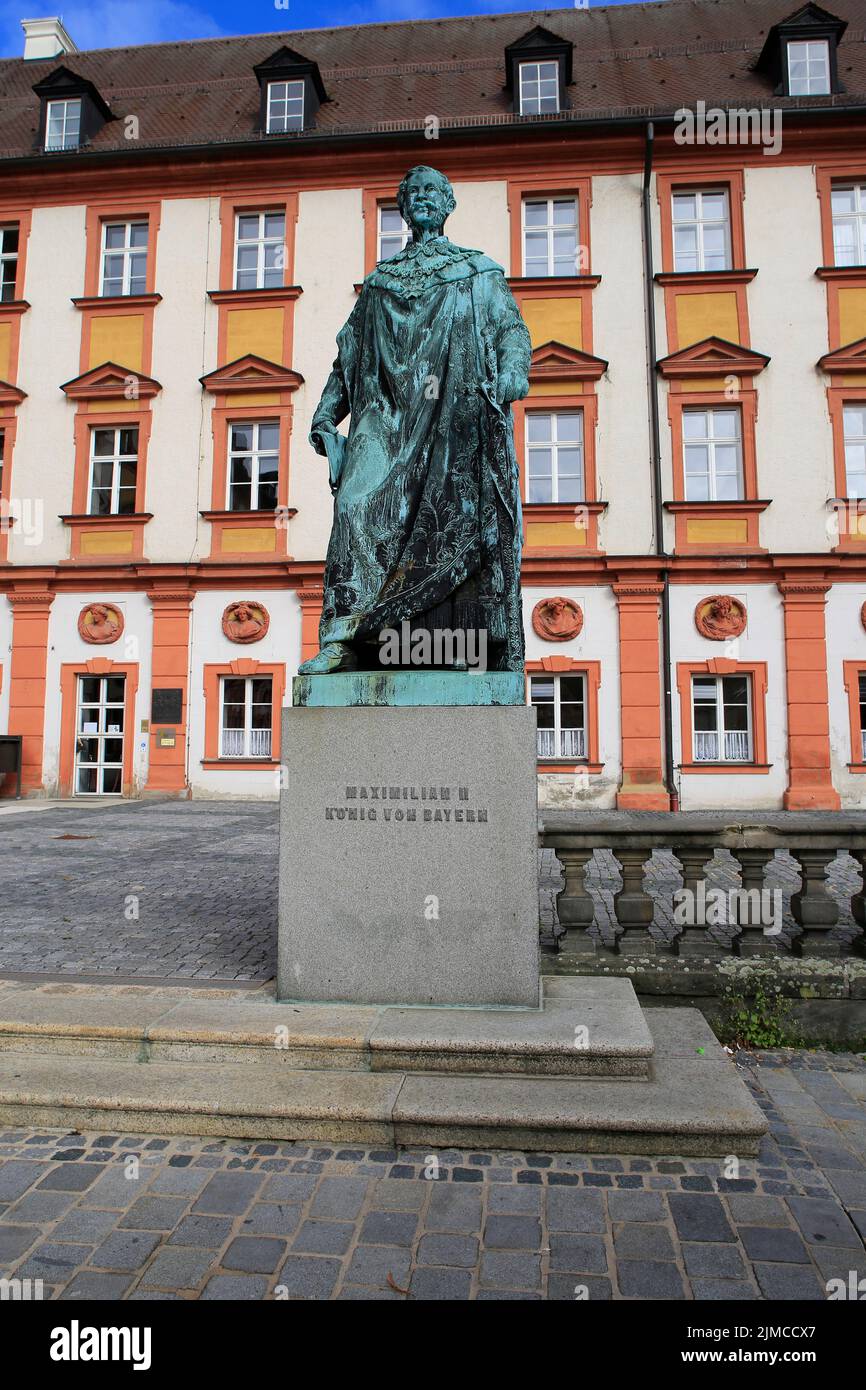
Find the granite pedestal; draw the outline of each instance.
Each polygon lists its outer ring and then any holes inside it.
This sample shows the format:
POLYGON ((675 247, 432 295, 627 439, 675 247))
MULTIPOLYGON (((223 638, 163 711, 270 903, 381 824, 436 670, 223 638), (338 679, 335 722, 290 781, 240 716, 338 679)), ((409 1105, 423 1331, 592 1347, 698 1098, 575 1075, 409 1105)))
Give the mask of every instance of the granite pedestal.
POLYGON ((497 675, 442 674, 448 702, 437 689, 437 706, 410 703, 412 688, 423 694, 425 675, 399 674, 401 706, 382 707, 383 677, 352 677, 350 707, 317 704, 316 686, 340 678, 298 679, 294 706, 284 712, 282 735, 283 788, 281 795, 278 997, 283 1000, 537 1008, 539 1004, 535 710, 514 702, 518 691, 513 677, 502 678, 502 704, 476 704, 481 681, 488 701, 497 675))

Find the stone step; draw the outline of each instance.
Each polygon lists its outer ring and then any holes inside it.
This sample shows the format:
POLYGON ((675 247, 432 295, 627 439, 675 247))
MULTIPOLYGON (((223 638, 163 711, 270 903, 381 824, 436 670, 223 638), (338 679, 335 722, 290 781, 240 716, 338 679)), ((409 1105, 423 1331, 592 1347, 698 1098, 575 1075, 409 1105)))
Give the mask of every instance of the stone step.
POLYGON ((7 1050, 0 1055, 0 1123, 136 1133, 183 1134, 397 1146, 466 1147, 647 1154, 754 1155, 767 1125, 734 1068, 696 1010, 662 1009, 649 1014, 656 1050, 647 1079, 604 1080, 570 1076, 504 1076, 251 1067, 241 1062, 148 1061, 143 1064, 125 1058, 7 1050))
POLYGON ((547 982, 542 1010, 478 1009, 439 1009, 278 1003, 265 991, 252 1000, 246 991, 214 991, 204 998, 194 992, 103 986, 38 986, 0 990, 0 1050, 159 1062, 253 1063, 269 1069, 470 1072, 646 1079, 654 1045, 630 980, 577 979, 547 982))

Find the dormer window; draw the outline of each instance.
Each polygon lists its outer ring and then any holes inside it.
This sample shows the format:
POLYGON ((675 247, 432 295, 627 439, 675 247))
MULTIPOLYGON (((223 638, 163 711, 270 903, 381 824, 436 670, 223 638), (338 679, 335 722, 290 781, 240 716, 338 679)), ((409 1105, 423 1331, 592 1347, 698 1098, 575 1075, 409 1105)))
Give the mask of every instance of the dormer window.
POLYGON ((106 122, 112 119, 111 111, 92 83, 62 66, 56 69, 45 79, 34 85, 33 90, 41 102, 41 111, 38 142, 40 147, 47 152, 56 152, 76 150, 90 143, 106 122))
POLYGON ((81 142, 81 113, 82 103, 80 98, 49 101, 47 105, 47 120, 45 146, 45 150, 60 150, 78 148, 81 142))
POLYGON ((272 82, 268 84, 267 125, 267 133, 284 133, 295 130, 302 130, 304 126, 304 83, 300 80, 281 82, 272 82))
POLYGON ((831 90, 830 73, 829 42, 825 39, 816 41, 791 41, 787 45, 788 79, 788 91, 791 96, 829 94, 831 90))
POLYGON ((774 95, 796 97, 828 95, 842 90, 838 80, 837 49, 848 24, 811 1, 771 28, 755 67, 756 71, 766 73, 774 85, 774 95))
POLYGON ((572 79, 572 62, 573 44, 560 38, 547 29, 538 26, 505 48, 506 88, 511 94, 514 114, 525 116, 554 115, 567 108, 566 88, 572 79))
POLYGON ((519 107, 521 115, 532 115, 559 111, 559 65, 554 61, 548 62, 524 62, 519 65, 519 107))
POLYGON ((317 63, 285 46, 254 68, 261 92, 259 128, 266 135, 279 135, 312 129, 320 105, 329 100, 324 88, 317 63))

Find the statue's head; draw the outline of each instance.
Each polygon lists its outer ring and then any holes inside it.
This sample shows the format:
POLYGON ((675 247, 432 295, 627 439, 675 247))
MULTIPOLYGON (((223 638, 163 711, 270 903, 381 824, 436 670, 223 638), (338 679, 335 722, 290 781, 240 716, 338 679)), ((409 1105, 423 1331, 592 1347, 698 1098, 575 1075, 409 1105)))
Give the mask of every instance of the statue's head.
POLYGON ((405 222, 414 230, 441 229, 445 221, 456 206, 452 185, 444 174, 427 166, 416 166, 408 171, 401 182, 397 195, 397 203, 405 222))

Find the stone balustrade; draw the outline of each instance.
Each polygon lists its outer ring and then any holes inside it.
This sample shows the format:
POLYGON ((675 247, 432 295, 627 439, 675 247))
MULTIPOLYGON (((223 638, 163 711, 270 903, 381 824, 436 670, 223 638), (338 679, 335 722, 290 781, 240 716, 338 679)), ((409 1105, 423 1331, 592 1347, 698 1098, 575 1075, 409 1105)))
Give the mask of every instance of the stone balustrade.
POLYGON ((745 813, 736 811, 683 813, 577 812, 544 809, 540 814, 540 846, 555 853, 565 882, 557 894, 557 944, 575 955, 639 957, 667 954, 711 960, 726 956, 767 957, 776 954, 831 958, 866 954, 866 903, 861 875, 866 867, 866 814, 826 812, 745 813), (596 901, 587 888, 587 872, 597 850, 612 854, 621 874, 621 888, 613 893, 613 928, 601 932, 596 901), (670 868, 662 885, 648 870, 654 851, 669 851, 680 866, 681 888, 671 883, 670 868), (799 888, 788 867, 788 890, 780 886, 776 851, 788 852, 800 877, 799 888), (711 865, 717 850, 728 850, 738 871, 739 884, 728 860, 722 880, 711 865), (650 930, 663 897, 665 918, 674 928, 668 939, 650 930), (851 856, 840 869, 834 865, 840 852, 851 856), (780 905, 786 899, 783 924, 780 905), (833 865, 833 884, 827 881, 833 865))

